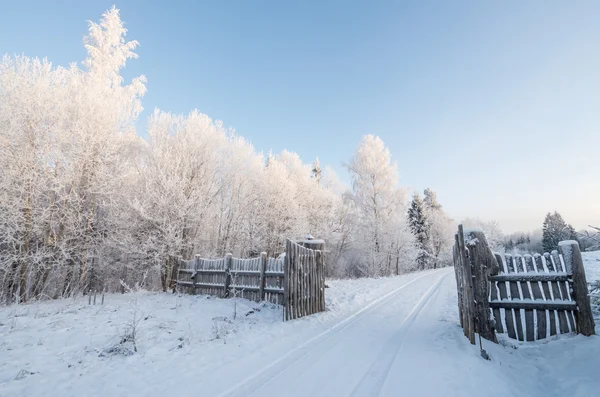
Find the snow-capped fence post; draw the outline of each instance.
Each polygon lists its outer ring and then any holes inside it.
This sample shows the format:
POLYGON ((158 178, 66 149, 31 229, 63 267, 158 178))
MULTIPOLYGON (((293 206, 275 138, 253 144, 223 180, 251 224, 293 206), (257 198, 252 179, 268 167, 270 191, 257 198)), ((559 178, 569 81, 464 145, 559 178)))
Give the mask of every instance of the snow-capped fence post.
POLYGON ((265 276, 268 258, 267 260, 267 253, 265 252, 261 252, 260 255, 260 265, 259 263, 260 268, 259 291, 259 301, 263 301, 265 297, 265 286, 266 278, 265 276))
POLYGON ((493 342, 497 342, 489 305, 489 287, 488 276, 498 274, 498 265, 485 237, 484 233, 480 231, 467 231, 467 247, 469 254, 469 260, 472 271, 474 307, 474 318, 478 334, 482 337, 493 342))
POLYGON ((563 256, 566 273, 572 277, 572 294, 577 306, 577 311, 575 311, 575 316, 577 332, 586 336, 595 335, 595 325, 591 309, 590 300, 588 294, 588 287, 581 253, 579 245, 576 241, 563 241, 558 244, 560 252, 563 256))
POLYGON ((227 298, 228 296, 229 298, 229 290, 231 282, 231 273, 230 273, 232 262, 232 258, 233 258, 231 253, 227 253, 229 254, 226 254, 225 263, 225 277, 224 288, 223 297, 227 298))

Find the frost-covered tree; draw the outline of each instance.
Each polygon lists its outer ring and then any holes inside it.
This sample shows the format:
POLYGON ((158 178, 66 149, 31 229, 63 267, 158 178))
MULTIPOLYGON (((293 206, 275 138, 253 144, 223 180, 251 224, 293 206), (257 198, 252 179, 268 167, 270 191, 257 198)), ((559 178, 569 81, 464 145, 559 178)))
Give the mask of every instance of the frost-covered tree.
POLYGON ((577 236, 573 227, 565 222, 561 215, 556 211, 553 213, 547 213, 543 225, 543 230, 542 243, 544 251, 549 252, 558 248, 558 242, 565 240, 577 240, 577 236))
POLYGON ((454 223, 450 217, 445 213, 442 206, 437 199, 435 192, 428 188, 424 190, 424 208, 427 219, 429 223, 429 239, 428 244, 430 251, 429 261, 428 262, 429 266, 435 268, 450 265, 452 260, 451 250, 454 243, 454 223))
POLYGON ((350 174, 352 183, 352 191, 347 195, 355 220, 354 243, 357 253, 354 270, 357 274, 370 275, 392 274, 394 268, 406 268, 412 260, 406 251, 414 240, 408 229, 405 215, 406 211, 404 193, 397 188, 398 177, 396 164, 392 163, 390 153, 381 139, 372 135, 367 135, 362 140, 354 155, 346 166, 350 174))
POLYGON ((89 34, 85 39, 88 54, 82 70, 73 65, 69 68, 53 67, 49 62, 25 57, 4 57, 0 69, 0 128, 3 205, 1 217, 5 219, 0 243, 4 249, 0 260, 4 274, 2 287, 4 298, 24 300, 44 296, 63 296, 91 288, 99 288, 97 270, 109 265, 113 239, 114 209, 121 200, 119 189, 131 163, 126 155, 130 153, 137 140, 133 125, 142 108, 140 98, 145 92, 145 78, 141 76, 124 86, 120 73, 127 60, 135 57, 133 51, 138 42, 124 42, 125 31, 117 10, 114 8, 104 13, 100 24, 90 23, 89 34))
MULTIPOLYGON (((195 256, 220 257, 229 252, 244 258, 266 251, 271 257, 282 252, 286 238, 298 239, 308 233, 326 241, 326 271, 328 276, 376 276, 403 272, 415 268, 415 238, 408 227, 406 194, 398 186, 398 174, 388 149, 379 138, 366 135, 348 165, 353 188, 342 186, 332 169, 322 169, 317 158, 313 164, 305 164, 297 154, 286 150, 265 156, 233 131, 196 110, 184 116, 156 110, 148 119, 148 140, 141 139, 134 128, 142 107, 141 99, 146 90, 144 75, 125 82, 121 74, 128 61, 136 58, 137 41, 125 41, 127 31, 115 7, 105 12, 99 23, 91 22, 84 43, 87 54, 82 66, 56 67, 46 60, 5 56, 0 63, 0 303, 36 299, 65 297, 100 289, 114 291, 136 286, 166 290, 172 286, 179 260, 195 256)), ((442 226, 442 211, 432 191, 425 193, 432 221, 431 256, 438 258, 434 225, 442 226)))
POLYGON ((476 229, 480 230, 485 234, 488 244, 493 251, 502 251, 504 248, 504 236, 497 221, 493 220, 489 221, 485 221, 478 218, 467 218, 462 221, 462 223, 465 229, 476 229))

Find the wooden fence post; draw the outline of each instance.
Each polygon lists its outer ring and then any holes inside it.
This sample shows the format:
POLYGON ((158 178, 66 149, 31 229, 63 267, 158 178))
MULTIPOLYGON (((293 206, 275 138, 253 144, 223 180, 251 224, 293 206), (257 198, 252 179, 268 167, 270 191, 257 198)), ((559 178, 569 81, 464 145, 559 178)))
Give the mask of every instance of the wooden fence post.
MULTIPOLYGON (((198 277, 198 271, 200 268, 200 263, 201 259, 199 254, 194 256, 193 264, 193 268, 194 272, 193 272, 191 277, 193 286, 192 287, 192 294, 196 295, 196 284, 198 277)), ((187 269, 187 264, 186 267, 187 269)))
POLYGON ((321 251, 316 251, 317 268, 318 296, 318 305, 319 311, 326 311, 325 296, 325 266, 323 252, 321 251))
POLYGON ((286 321, 290 320, 290 296, 291 282, 290 278, 291 246, 291 242, 288 238, 286 241, 286 254, 284 260, 284 320, 286 321))
POLYGON ((455 244, 453 248, 453 261, 454 265, 455 275, 457 286, 457 294, 459 317, 461 327, 464 327, 463 321, 464 317, 463 308, 463 296, 462 279, 461 266, 459 260, 458 253, 459 247, 458 236, 459 235, 455 234, 455 244))
POLYGON ((229 289, 231 282, 231 276, 230 272, 232 261, 232 255, 233 254, 230 253, 226 254, 225 268, 226 276, 224 286, 224 292, 223 297, 228 298, 229 296, 229 289))
POLYGON ((458 255, 460 259, 463 272, 463 299, 465 319, 464 320, 465 326, 464 327, 465 335, 469 339, 471 344, 475 345, 474 324, 474 305, 473 282, 470 262, 467 257, 464 238, 464 233, 462 224, 458 226, 459 251, 458 255))
POLYGON ((490 316, 489 297, 489 286, 488 275, 498 273, 498 265, 494 256, 487 243, 484 233, 480 231, 470 231, 468 234, 467 248, 469 252, 470 267, 472 267, 473 275, 473 296, 475 305, 474 315, 478 333, 482 337, 493 342, 497 343, 497 340, 490 316))
POLYGON ((265 291, 264 293, 266 279, 265 275, 267 264, 268 259, 267 258, 267 253, 265 252, 261 252, 260 255, 260 268, 259 291, 259 299, 261 302, 264 301, 265 295, 265 291))
POLYGON ((579 245, 576 241, 563 241, 559 243, 559 249, 563 256, 565 262, 566 272, 572 276, 573 296, 578 308, 576 315, 577 332, 587 336, 595 335, 595 326, 588 294, 588 289, 584 266, 579 245))

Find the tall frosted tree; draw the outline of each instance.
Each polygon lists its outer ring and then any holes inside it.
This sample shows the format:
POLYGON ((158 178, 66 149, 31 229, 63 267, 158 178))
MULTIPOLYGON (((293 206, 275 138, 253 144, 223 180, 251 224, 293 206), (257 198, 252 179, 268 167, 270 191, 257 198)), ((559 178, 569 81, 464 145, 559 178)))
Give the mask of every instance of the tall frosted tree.
POLYGON ((406 251, 413 240, 408 229, 405 216, 404 192, 397 188, 398 180, 397 165, 391 161, 391 156, 388 149, 380 138, 372 135, 366 135, 362 140, 354 155, 346 166, 350 174, 352 183, 352 189, 348 196, 356 216, 356 228, 354 238, 358 261, 355 265, 358 274, 370 275, 391 274, 394 268, 406 267, 406 263, 399 263, 407 259, 406 251))
POLYGON ((135 57, 136 41, 126 42, 124 26, 115 7, 103 14, 100 23, 89 22, 89 35, 83 40, 88 54, 82 70, 73 64, 67 69, 53 66, 48 62, 22 56, 3 58, 0 74, 0 141, 7 144, 0 145, 1 192, 6 195, 0 218, 6 219, 0 245, 10 242, 0 260, 5 270, 2 289, 12 300, 17 294, 20 301, 41 296, 66 296, 93 288, 100 288, 98 270, 111 262, 112 251, 117 244, 115 223, 119 220, 119 205, 123 199, 120 189, 135 158, 130 155, 138 140, 135 134, 134 123, 142 109, 140 99, 145 93, 145 79, 142 75, 124 86, 120 72, 128 60, 135 57))

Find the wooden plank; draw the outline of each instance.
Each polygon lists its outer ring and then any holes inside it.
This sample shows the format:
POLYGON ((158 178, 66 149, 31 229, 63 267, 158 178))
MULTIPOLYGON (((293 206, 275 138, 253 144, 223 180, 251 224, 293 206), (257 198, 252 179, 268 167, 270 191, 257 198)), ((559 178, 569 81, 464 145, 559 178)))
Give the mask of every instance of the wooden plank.
POLYGON ((298 266, 297 270, 298 284, 298 314, 297 318, 304 316, 303 293, 303 272, 304 262, 305 258, 303 249, 298 245, 296 245, 298 253, 298 261, 296 262, 298 266))
POLYGON ((459 234, 459 252, 464 271, 463 277, 465 296, 465 311, 466 315, 465 317, 467 326, 465 329, 466 335, 471 344, 475 345, 474 308, 474 304, 473 285, 471 267, 466 254, 466 249, 464 239, 464 231, 462 225, 458 226, 459 234))
MULTIPOLYGON (((536 308, 535 313, 536 321, 537 319, 536 339, 542 339, 546 338, 546 310, 537 310, 536 308)), ((542 293, 542 289, 540 281, 531 281, 530 285, 532 293, 532 299, 535 300, 544 301, 544 297, 542 293)), ((525 256, 526 267, 529 272, 538 272, 535 262, 534 264, 534 258, 530 255, 525 256)))
POLYGON ((293 298, 294 290, 294 280, 293 282, 294 274, 293 269, 294 255, 294 251, 293 246, 290 240, 289 248, 289 252, 287 253, 288 261, 286 265, 288 266, 288 273, 285 275, 288 280, 289 294, 288 301, 289 315, 289 319, 292 320, 294 313, 293 301, 294 297, 293 298))
POLYGON ((566 273, 523 273, 512 273, 510 274, 502 274, 494 276, 490 276, 488 280, 498 282, 502 281, 529 282, 565 282, 569 280, 569 275, 566 273))
POLYGON ((225 262, 225 266, 226 276, 223 291, 223 297, 229 297, 229 290, 231 282, 231 275, 230 271, 232 263, 233 258, 231 253, 227 253, 229 254, 226 254, 225 262))
MULTIPOLYGON (((501 319, 500 313, 500 309, 496 308, 497 309, 492 309, 493 317, 494 317, 495 329, 498 332, 502 333, 504 332, 501 319)), ((500 299, 497 282, 490 282, 490 292, 489 301, 501 300, 500 299)))
MULTIPOLYGON (((525 321, 525 325, 524 336, 527 341, 531 341, 535 340, 534 318, 534 314, 533 309, 526 309, 524 312, 525 321)), ((532 300, 532 295, 530 291, 530 283, 527 281, 523 282, 520 282, 521 292, 522 298, 526 300, 532 300)), ((519 255, 515 257, 517 263, 517 267, 519 270, 526 271, 527 269, 524 257, 519 255)))
POLYGON ((529 273, 535 273, 536 271, 532 255, 527 254, 523 256, 525 263, 526 272, 529 273))
POLYGON ((317 251, 316 259, 317 281, 317 289, 318 309, 320 312, 325 311, 324 292, 324 287, 323 276, 324 272, 323 257, 322 251, 317 251))
MULTIPOLYGON (((560 292, 556 283, 557 282, 548 282, 549 290, 549 294, 546 296, 548 300, 555 300, 560 299, 560 292)), ((550 331, 550 335, 553 336, 557 334, 557 330, 556 323, 559 315, 556 311, 552 310, 549 313, 550 331)), ((553 265, 550 254, 544 253, 542 257, 542 261, 547 273, 548 272, 555 272, 556 270, 553 265)))
MULTIPOLYGON (((514 308, 513 313, 515 325, 516 327, 517 339, 521 341, 525 340, 524 336, 522 319, 520 310, 514 308)), ((509 282, 510 294, 512 300, 521 300, 522 298, 519 289, 519 282, 513 281, 509 282)), ((515 260, 512 255, 505 255, 507 266, 509 273, 514 273, 516 269, 515 260)))
MULTIPOLYGON (((555 324, 556 324, 554 311, 547 311, 547 322, 546 321, 546 313, 544 313, 544 321, 550 324, 550 329, 545 332, 545 338, 556 334, 555 324)), ((549 273, 545 265, 545 258, 540 254, 534 255, 534 260, 538 273, 549 273)), ((541 291, 545 300, 552 300, 551 286, 549 282, 540 282, 542 289, 541 291)))
POLYGON ((458 253, 457 249, 458 243, 458 237, 455 233, 455 243, 453 247, 453 263, 457 292, 457 301, 459 317, 460 326, 463 327, 462 311, 462 307, 461 298, 462 290, 460 282, 459 272, 458 253))
POLYGON ((515 272, 519 273, 523 273, 525 272, 525 268, 522 256, 520 255, 516 255, 514 256, 515 264, 515 272))
POLYGON ((558 271, 554 267, 553 260, 552 262, 551 255, 548 253, 544 253, 543 256, 546 262, 545 263, 547 268, 549 272, 554 272, 558 271))
MULTIPOLYGON (((506 331, 509 337, 515 339, 517 338, 515 328, 513 311, 509 309, 502 309, 504 312, 504 316, 506 324, 506 331)), ((506 282, 502 282, 497 284, 500 292, 500 297, 502 300, 509 299, 510 291, 506 282)), ((507 266, 503 257, 499 254, 495 254, 497 262, 502 270, 506 272, 507 270, 507 266)))
POLYGON ((532 309, 541 310, 574 310, 576 307, 576 303, 569 301, 536 301, 532 300, 522 301, 510 301, 490 301, 489 303, 490 307, 494 308, 515 309, 534 310, 532 309))
POLYGON ((292 252, 293 252, 291 264, 292 266, 291 272, 292 284, 292 318, 295 319, 299 317, 298 291, 299 277, 299 263, 298 246, 292 241, 292 252))
POLYGON ((318 313, 317 302, 317 293, 316 270, 316 253, 314 250, 312 254, 313 256, 313 260, 311 265, 310 276, 310 293, 311 309, 312 313, 318 313))
MULTIPOLYGON (((223 287, 223 284, 216 284, 201 282, 181 281, 177 281, 178 284, 182 286, 197 288, 212 288, 217 289, 222 291, 223 287)), ((206 293, 206 295, 210 295, 212 294, 206 293)), ((255 287, 249 287, 252 288, 257 288, 255 287)))
MULTIPOLYGON (((491 282, 491 289, 490 300, 496 300, 507 299, 506 286, 504 282, 499 283, 497 282, 491 282)), ((497 308, 492 309, 496 325, 496 331, 502 333, 507 332, 502 321, 502 317, 504 310, 497 308)), ((497 253, 494 253, 497 263, 499 267, 498 271, 503 273, 504 268, 502 256, 497 253)))
MULTIPOLYGON (((569 333, 570 331, 566 314, 564 310, 557 311, 559 323, 559 329, 560 333, 569 333)), ((561 287, 565 283, 552 282, 552 286, 555 299, 559 299, 564 300, 567 298, 566 293, 561 287)), ((552 251, 549 258, 552 263, 552 267, 557 271, 562 272, 562 269, 559 257, 557 251, 552 251)))
POLYGON ((193 285, 193 287, 192 285, 193 291, 194 295, 196 292, 196 282, 197 282, 199 266, 200 258, 197 254, 194 258, 194 260, 193 264, 194 268, 193 270, 194 272, 191 277, 193 285))
POLYGON ((562 262, 560 258, 560 256, 557 250, 553 250, 551 253, 551 257, 553 262, 553 264, 557 272, 565 272, 565 270, 562 266, 562 262))
POLYGON ((284 286, 283 317, 284 321, 289 321, 289 278, 290 280, 289 273, 289 257, 290 253, 289 244, 289 240, 286 240, 285 250, 286 254, 284 258, 284 286))
POLYGON ((595 335, 595 325, 592 313, 588 292, 587 282, 581 254, 579 246, 577 242, 564 241, 558 244, 565 261, 565 267, 572 270, 573 278, 573 285, 572 283, 573 294, 572 294, 578 308, 575 319, 577 332, 587 336, 595 335))
POLYGON ((459 312, 460 324, 464 331, 466 325, 465 318, 463 298, 464 293, 463 282, 461 259, 459 252, 459 242, 458 235, 456 232, 455 237, 455 244, 453 248, 454 254, 454 264, 456 277, 457 287, 457 303, 459 308, 459 312))
POLYGON ((262 302, 265 298, 265 292, 266 276, 265 276, 267 265, 268 260, 266 252, 261 252, 260 255, 260 273, 259 284, 260 282, 259 295, 258 300, 262 302))

